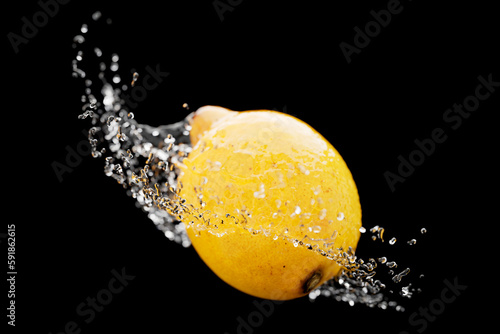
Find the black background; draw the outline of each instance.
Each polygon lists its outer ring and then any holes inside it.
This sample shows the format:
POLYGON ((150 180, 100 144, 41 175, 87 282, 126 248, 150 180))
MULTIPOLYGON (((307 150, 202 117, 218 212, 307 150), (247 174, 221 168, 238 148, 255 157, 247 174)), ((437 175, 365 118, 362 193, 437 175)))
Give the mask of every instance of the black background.
MULTIPOLYGON (((391 296, 406 308, 406 313, 352 306, 322 297, 311 303, 306 297, 279 305, 254 333, 338 332, 343 331, 397 333, 425 328, 409 324, 410 315, 440 297, 446 278, 468 288, 424 329, 427 334, 473 327, 480 333, 492 322, 491 313, 497 302, 492 244, 498 231, 494 199, 499 198, 493 181, 497 179, 494 115, 499 112, 499 89, 454 131, 443 120, 444 111, 473 94, 480 75, 500 81, 498 42, 499 22, 492 6, 457 2, 403 1, 403 10, 348 64, 338 45, 343 41, 353 45, 354 26, 362 27, 373 19, 369 12, 387 8, 387 1, 294 2, 249 0, 233 1, 234 10, 225 12, 221 22, 212 2, 176 1, 163 4, 147 0, 131 3, 74 0, 60 7, 58 13, 15 53, 8 38, 4 37, 3 96, 3 166, 7 204, 4 208, 4 224, 16 223, 16 330, 35 333, 61 333, 68 322, 75 321, 82 333, 160 333, 179 332, 237 333, 238 317, 245 319, 256 310, 252 298, 226 285, 208 269, 193 250, 168 241, 117 184, 102 173, 103 160, 87 157, 59 183, 51 164, 55 161, 64 162, 67 146, 76 147, 89 123, 76 119, 81 110, 82 85, 71 77, 71 62, 76 55, 71 42, 83 23, 91 24, 91 14, 100 9, 103 19, 112 18, 112 25, 89 31, 107 58, 115 51, 120 57, 120 73, 127 82, 132 68, 139 70, 157 65, 171 74, 133 111, 140 122, 156 125, 172 123, 187 116, 181 104, 188 103, 192 111, 208 103, 236 110, 263 109, 283 110, 306 121, 326 137, 342 155, 351 170, 359 190, 365 227, 384 226, 386 243, 372 242, 368 231, 362 238, 357 251, 362 258, 386 256, 399 262, 398 271, 410 266, 412 271, 401 284, 411 283, 424 291, 410 300, 391 296), (392 193, 383 175, 387 171, 397 173, 399 155, 406 157, 416 148, 414 140, 428 138, 435 127, 444 128, 448 138, 392 193), (113 268, 136 277, 88 324, 75 312, 78 305, 107 287, 113 268), (399 240, 390 248, 386 241, 394 235, 399 240), (405 245, 411 237, 419 240, 414 247, 405 245), (418 231, 424 226, 429 232, 423 236, 418 231)), ((5 32, 21 33, 23 15, 30 19, 40 8, 36 1, 25 1, 5 9, 5 32)))

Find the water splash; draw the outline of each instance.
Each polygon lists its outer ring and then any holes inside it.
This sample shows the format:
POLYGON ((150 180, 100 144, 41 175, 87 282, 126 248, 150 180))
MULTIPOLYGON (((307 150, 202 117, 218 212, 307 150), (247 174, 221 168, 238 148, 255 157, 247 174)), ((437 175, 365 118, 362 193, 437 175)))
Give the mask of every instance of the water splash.
MULTIPOLYGON (((227 213, 224 217, 210 217, 209 213, 201 211, 180 197, 177 179, 183 159, 192 151, 189 135, 191 128, 189 121, 193 114, 187 114, 184 120, 173 124, 155 127, 138 123, 135 114, 128 110, 125 102, 121 97, 122 92, 135 85, 141 74, 134 72, 128 86, 123 83, 118 73, 120 56, 116 53, 108 54, 99 47, 91 44, 81 34, 88 34, 94 24, 102 20, 102 13, 94 12, 91 22, 82 25, 79 33, 74 38, 75 58, 72 62, 72 76, 81 80, 84 93, 81 98, 83 112, 77 117, 90 123, 88 137, 93 158, 104 158, 104 174, 113 179, 126 190, 127 194, 136 200, 136 206, 144 211, 149 219, 163 232, 168 239, 186 247, 191 245, 185 226, 181 221, 192 220, 186 225, 221 236, 230 232, 219 233, 217 220, 228 224, 238 224, 253 234, 262 234, 275 240, 281 239, 290 241, 295 247, 305 247, 340 264, 344 268, 339 275, 308 294, 311 301, 322 296, 345 302, 352 306, 358 304, 385 309, 392 308, 398 311, 405 309, 395 301, 390 301, 384 293, 387 285, 374 277, 382 267, 392 278, 392 283, 400 283, 410 271, 409 267, 396 275, 392 269, 397 267, 396 262, 383 257, 366 261, 357 257, 351 248, 345 250, 333 247, 337 233, 325 238, 314 238, 306 235, 300 240, 290 236, 287 228, 277 231, 272 228, 245 228, 243 223, 252 213, 243 207, 235 215, 227 213), (85 68, 88 57, 98 62, 98 76, 88 79, 87 70, 91 74, 94 70, 85 68)), ((384 228, 377 225, 370 229, 372 239, 384 241, 384 228)), ((403 297, 410 298, 414 290, 410 290, 411 283, 399 291, 403 297)), ((254 192, 254 197, 263 198, 267 195, 263 184, 254 192)), ((321 231, 321 226, 313 226, 307 232, 317 236, 321 231)), ((307 215, 299 206, 295 206, 292 215, 307 215)), ((221 162, 213 161, 210 167, 213 172, 221 168, 221 162)), ((337 220, 342 221, 346 220, 344 213, 338 211, 337 220)), ((320 220, 326 218, 326 208, 318 216, 320 220)), ((182 106, 184 114, 190 108, 185 102, 182 106)), ((204 207, 203 198, 199 195, 200 209, 204 207)), ((312 191, 317 195, 322 191, 319 186, 312 191)), ((278 199, 275 206, 279 209, 282 203, 278 199)), ((308 170, 299 166, 300 171, 307 174, 308 170)), ((392 238, 388 243, 393 245, 396 239, 392 238)), ((367 228, 361 227, 360 232, 365 233, 367 228)), ((205 178, 200 186, 209 182, 205 178)), ((428 232, 422 227, 421 234, 428 232)))
MULTIPOLYGON (((115 53, 108 55, 96 46, 89 46, 86 41, 78 35, 74 39, 78 42, 73 45, 76 50, 76 55, 73 61, 73 77, 83 79, 87 77, 87 73, 81 64, 89 57, 100 59, 98 78, 84 81, 84 93, 82 97, 82 112, 77 118, 91 121, 88 136, 94 158, 104 157, 104 173, 126 189, 128 195, 136 199, 136 205, 146 212, 148 217, 170 239, 188 248, 191 244, 184 227, 175 217, 175 213, 183 204, 174 197, 178 190, 176 181, 179 171, 176 166, 188 155, 191 149, 189 138, 189 118, 174 124, 156 127, 138 123, 133 113, 128 111, 120 95, 126 87, 120 85, 120 77, 115 73, 118 69, 119 55, 115 53), (172 206, 170 212, 164 209, 167 204, 172 206), (109 81, 109 70, 112 74, 109 81)), ((96 11, 92 16, 93 21, 100 21, 102 14, 96 11)), ((134 72, 131 87, 138 78, 138 74, 134 72)), ((87 33, 93 22, 84 25, 87 33)))

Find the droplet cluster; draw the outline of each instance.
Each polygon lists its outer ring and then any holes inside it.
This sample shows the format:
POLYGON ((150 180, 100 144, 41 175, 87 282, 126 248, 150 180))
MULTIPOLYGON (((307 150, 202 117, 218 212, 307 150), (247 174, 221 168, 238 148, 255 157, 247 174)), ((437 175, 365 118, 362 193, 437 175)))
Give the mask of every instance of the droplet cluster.
MULTIPOLYGON (((165 235, 169 239, 187 247, 191 244, 184 227, 175 216, 185 209, 181 199, 174 196, 178 193, 177 178, 179 173, 178 166, 191 150, 189 138, 190 125, 187 118, 180 122, 164 126, 154 127, 138 123, 133 112, 128 111, 120 94, 129 88, 123 83, 118 73, 120 56, 116 53, 107 54, 102 47, 88 45, 85 36, 93 26, 102 20, 102 13, 94 12, 91 23, 82 25, 80 33, 74 37, 75 58, 72 63, 73 77, 81 80, 83 84, 82 111, 78 118, 90 123, 88 138, 94 158, 104 158, 104 173, 126 189, 128 195, 135 198, 137 204, 165 235), (84 68, 84 64, 88 57, 99 64, 97 78, 89 79, 87 73, 95 70, 84 68)), ((130 88, 134 86, 140 74, 134 71, 130 82, 130 88)), ((108 25, 111 20, 105 20, 108 25)))

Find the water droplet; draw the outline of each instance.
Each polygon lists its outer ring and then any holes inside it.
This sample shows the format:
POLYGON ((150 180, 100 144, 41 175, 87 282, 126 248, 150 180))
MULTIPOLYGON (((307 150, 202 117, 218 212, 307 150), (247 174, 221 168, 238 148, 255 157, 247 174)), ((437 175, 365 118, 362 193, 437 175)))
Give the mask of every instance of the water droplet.
POLYGON ((389 261, 391 262, 387 262, 386 264, 389 268, 393 268, 397 267, 397 263, 394 261, 389 261))
POLYGON ((407 242, 409 246, 410 245, 415 245, 417 241, 416 239, 412 239, 407 242))
POLYGON ((413 293, 410 288, 411 288, 411 282, 408 286, 404 287, 402 287, 401 292, 400 291, 401 296, 408 298, 412 298, 410 297, 414 294, 413 293))
POLYGON ((83 24, 81 27, 81 31, 82 33, 86 33, 88 32, 88 28, 87 24, 83 24))
POLYGON ((112 83, 118 84, 121 80, 120 76, 117 74, 115 76, 114 74, 112 81, 114 82, 112 83))
POLYGON ((265 198, 265 186, 262 182, 259 187, 259 190, 254 192, 254 197, 257 198, 265 198))
POLYGON ((83 44, 81 43, 85 42, 85 38, 81 35, 76 35, 75 37, 74 35, 73 42, 80 44, 83 44))
MULTIPOLYGON (((99 48, 95 47, 94 50, 94 52, 97 57, 101 57, 102 56, 102 52, 99 48)), ((103 69, 101 68, 101 70, 105 70, 103 69)))
POLYGON ((298 206, 296 206, 294 212, 296 215, 300 214, 301 212, 301 208, 298 206))
POLYGON ((396 243, 397 239, 394 237, 390 239, 389 243, 390 245, 394 245, 396 243))
POLYGON ((320 193, 321 189, 321 185, 316 186, 318 187, 314 187, 312 188, 314 195, 318 195, 320 193))
POLYGON ((86 77, 86 73, 83 71, 79 69, 75 69, 73 73, 72 74, 73 77, 76 78, 81 77, 79 78, 84 78, 86 77))
POLYGON ((310 172, 306 167, 301 164, 298 164, 298 168, 300 171, 301 172, 306 175, 309 175, 310 173, 310 172))
POLYGON ((131 86, 134 87, 137 80, 138 80, 139 74, 138 72, 134 72, 133 75, 131 83, 131 86))
POLYGON ((365 233, 366 232, 366 228, 362 226, 359 228, 360 233, 365 233))
POLYGON ((101 16, 102 15, 100 11, 97 11, 92 14, 92 19, 95 21, 97 21, 101 16))
POLYGON ((209 171, 220 171, 220 170, 222 166, 221 162, 217 161, 213 161, 207 160, 208 167, 209 171))
POLYGON ((321 231, 321 226, 313 226, 312 228, 312 232, 315 233, 320 233, 321 231))
POLYGON ((327 213, 327 209, 323 208, 325 209, 320 210, 319 217, 320 220, 324 220, 322 219, 326 218, 327 213))
POLYGON ((426 234, 427 233, 427 229, 425 228, 423 228, 420 230, 421 234, 426 234))
POLYGON ((342 220, 345 218, 344 213, 340 212, 339 212, 337 216, 337 220, 341 221, 342 220))
POLYGON ((401 281, 402 277, 406 276, 410 271, 410 268, 407 268, 400 273, 394 276, 393 276, 392 280, 396 283, 399 283, 401 281))
POLYGON ((115 119, 115 117, 113 116, 109 116, 107 119, 106 123, 109 127, 111 124, 115 119))

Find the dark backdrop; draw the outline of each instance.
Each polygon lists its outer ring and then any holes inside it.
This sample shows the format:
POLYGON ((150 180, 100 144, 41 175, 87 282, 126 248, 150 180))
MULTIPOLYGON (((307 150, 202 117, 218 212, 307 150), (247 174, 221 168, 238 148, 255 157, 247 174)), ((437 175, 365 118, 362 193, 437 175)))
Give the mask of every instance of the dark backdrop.
MULTIPOLYGON (((298 2, 247 0, 172 1, 161 3, 145 0, 128 4, 117 1, 73 1, 50 5, 30 0, 4 9, 3 124, 3 175, 7 181, 2 234, 7 232, 6 224, 16 224, 16 331, 38 333, 164 333, 185 331, 195 333, 271 333, 328 332, 439 333, 474 327, 479 331, 486 328, 497 299, 493 243, 498 232, 495 210, 497 167, 496 135, 500 88, 490 84, 490 96, 473 106, 479 76, 499 83, 498 20, 492 5, 450 2, 438 5, 431 1, 378 1, 298 2), (384 226, 385 243, 371 241, 369 231, 363 235, 358 252, 363 257, 387 256, 400 262, 399 271, 409 266, 412 272, 400 283, 422 289, 410 299, 387 295, 404 305, 406 312, 355 307, 322 297, 311 303, 306 297, 278 305, 252 329, 240 327, 241 320, 258 322, 256 299, 239 292, 222 282, 205 266, 192 248, 185 249, 167 239, 114 181, 104 176, 102 159, 85 158, 60 183, 51 164, 65 161, 66 146, 75 147, 85 138, 82 132, 89 124, 76 118, 81 111, 82 86, 71 77, 71 61, 76 56, 71 41, 95 11, 102 11, 102 20, 112 19, 112 25, 88 32, 107 56, 116 51, 124 83, 131 77, 130 70, 157 66, 171 74, 134 109, 137 120, 154 125, 167 124, 185 118, 184 102, 193 110, 210 103, 236 110, 269 109, 283 110, 309 123, 336 147, 350 167, 360 192, 364 227, 384 226), (447 139, 391 189, 385 174, 398 175, 399 160, 419 156, 416 140, 427 142, 438 127, 447 139), (128 275, 127 285, 101 311, 81 316, 76 309, 107 287, 115 272, 128 275), (446 111, 465 100, 476 109, 466 118, 446 111), (367 22, 372 36, 368 42, 355 28, 365 30, 367 22), (39 19, 37 32, 22 27, 39 19), (447 283, 459 285, 455 299, 447 283), (394 235, 399 241, 391 248, 387 240, 394 235), (418 239, 415 246, 405 245, 412 237, 418 239), (378 32, 375 16, 385 25, 378 32), (393 11, 390 21, 384 14, 388 7, 393 11), (43 6, 50 14, 44 22, 43 6), (429 233, 420 235, 423 226, 429 233)), ((6 238, 2 238, 2 260, 7 258, 6 238)))

